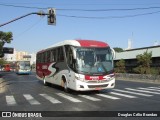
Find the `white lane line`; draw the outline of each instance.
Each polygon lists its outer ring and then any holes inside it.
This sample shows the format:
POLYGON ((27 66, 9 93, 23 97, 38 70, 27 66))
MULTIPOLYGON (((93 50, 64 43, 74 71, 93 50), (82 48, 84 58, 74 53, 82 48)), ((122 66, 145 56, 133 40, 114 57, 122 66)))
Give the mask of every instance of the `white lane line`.
POLYGON ((160 93, 156 92, 153 92, 145 90, 140 90, 129 88, 125 88, 125 89, 133 91, 141 92, 154 94, 160 94, 160 93))
POLYGON ((80 100, 67 95, 66 95, 62 93, 55 93, 58 95, 69 100, 73 102, 83 102, 81 101, 80 100))
POLYGON ((39 105, 40 103, 36 100, 29 94, 23 94, 23 95, 28 102, 32 105, 39 105))
POLYGON ((160 92, 160 90, 159 90, 152 88, 139 88, 137 89, 147 90, 156 91, 160 92))
POLYGON ((154 95, 152 95, 142 93, 140 93, 129 91, 117 89, 112 89, 115 91, 127 93, 138 95, 143 96, 149 97, 154 95))
POLYGON ((117 95, 129 98, 138 98, 136 96, 128 95, 120 93, 112 92, 109 93, 112 94, 117 95))
POLYGON ((110 96, 111 95, 100 94, 96 94, 96 95, 107 98, 117 100, 115 99, 119 99, 121 98, 110 96))
POLYGON ((16 102, 14 96, 6 96, 6 101, 8 106, 14 106, 18 104, 16 102))
POLYGON ((160 87, 147 87, 149 88, 160 89, 160 87))
POLYGON ((60 101, 46 94, 40 94, 41 96, 48 100, 52 103, 54 104, 57 103, 62 103, 60 101))
POLYGON ((77 95, 79 96, 93 101, 102 101, 100 99, 86 95, 77 95))

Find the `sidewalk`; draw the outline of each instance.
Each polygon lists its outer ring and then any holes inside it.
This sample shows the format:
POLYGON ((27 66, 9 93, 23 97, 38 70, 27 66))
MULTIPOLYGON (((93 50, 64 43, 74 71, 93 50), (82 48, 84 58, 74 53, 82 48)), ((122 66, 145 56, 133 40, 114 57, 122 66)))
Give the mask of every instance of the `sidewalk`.
POLYGON ((5 91, 4 87, 4 83, 5 83, 3 78, 1 74, 0 75, 0 93, 3 93, 5 91))

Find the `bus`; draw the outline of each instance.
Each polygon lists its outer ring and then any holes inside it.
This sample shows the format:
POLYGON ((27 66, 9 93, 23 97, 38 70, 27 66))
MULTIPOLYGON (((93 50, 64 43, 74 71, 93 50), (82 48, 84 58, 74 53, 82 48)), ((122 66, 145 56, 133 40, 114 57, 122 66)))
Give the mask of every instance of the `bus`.
POLYGON ((16 73, 19 74, 30 74, 31 72, 31 68, 30 61, 27 61, 23 60, 21 61, 17 61, 16 64, 16 73))
POLYGON ((110 89, 114 88, 115 84, 115 76, 113 62, 113 58, 115 53, 113 49, 111 49, 109 45, 107 43, 99 41, 91 40, 66 40, 64 41, 59 43, 51 46, 36 53, 36 75, 38 79, 42 80, 44 85, 47 85, 47 83, 56 84, 54 85, 62 86, 66 92, 71 89, 77 91, 90 91, 95 90, 97 91, 105 89, 110 89))

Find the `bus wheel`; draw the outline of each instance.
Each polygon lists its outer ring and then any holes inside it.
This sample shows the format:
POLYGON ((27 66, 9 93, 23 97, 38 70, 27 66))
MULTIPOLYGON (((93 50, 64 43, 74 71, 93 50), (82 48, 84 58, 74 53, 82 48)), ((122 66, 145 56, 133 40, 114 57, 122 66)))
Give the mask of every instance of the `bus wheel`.
POLYGON ((63 87, 65 92, 69 92, 69 88, 68 87, 67 82, 63 76, 62 81, 62 87, 63 87))

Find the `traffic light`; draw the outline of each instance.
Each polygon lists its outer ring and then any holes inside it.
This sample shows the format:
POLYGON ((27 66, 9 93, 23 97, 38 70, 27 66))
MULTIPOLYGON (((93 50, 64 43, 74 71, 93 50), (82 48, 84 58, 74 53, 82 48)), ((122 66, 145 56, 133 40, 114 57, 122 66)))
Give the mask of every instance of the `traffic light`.
POLYGON ((49 8, 48 11, 48 25, 56 25, 56 16, 55 9, 53 8, 49 8))

